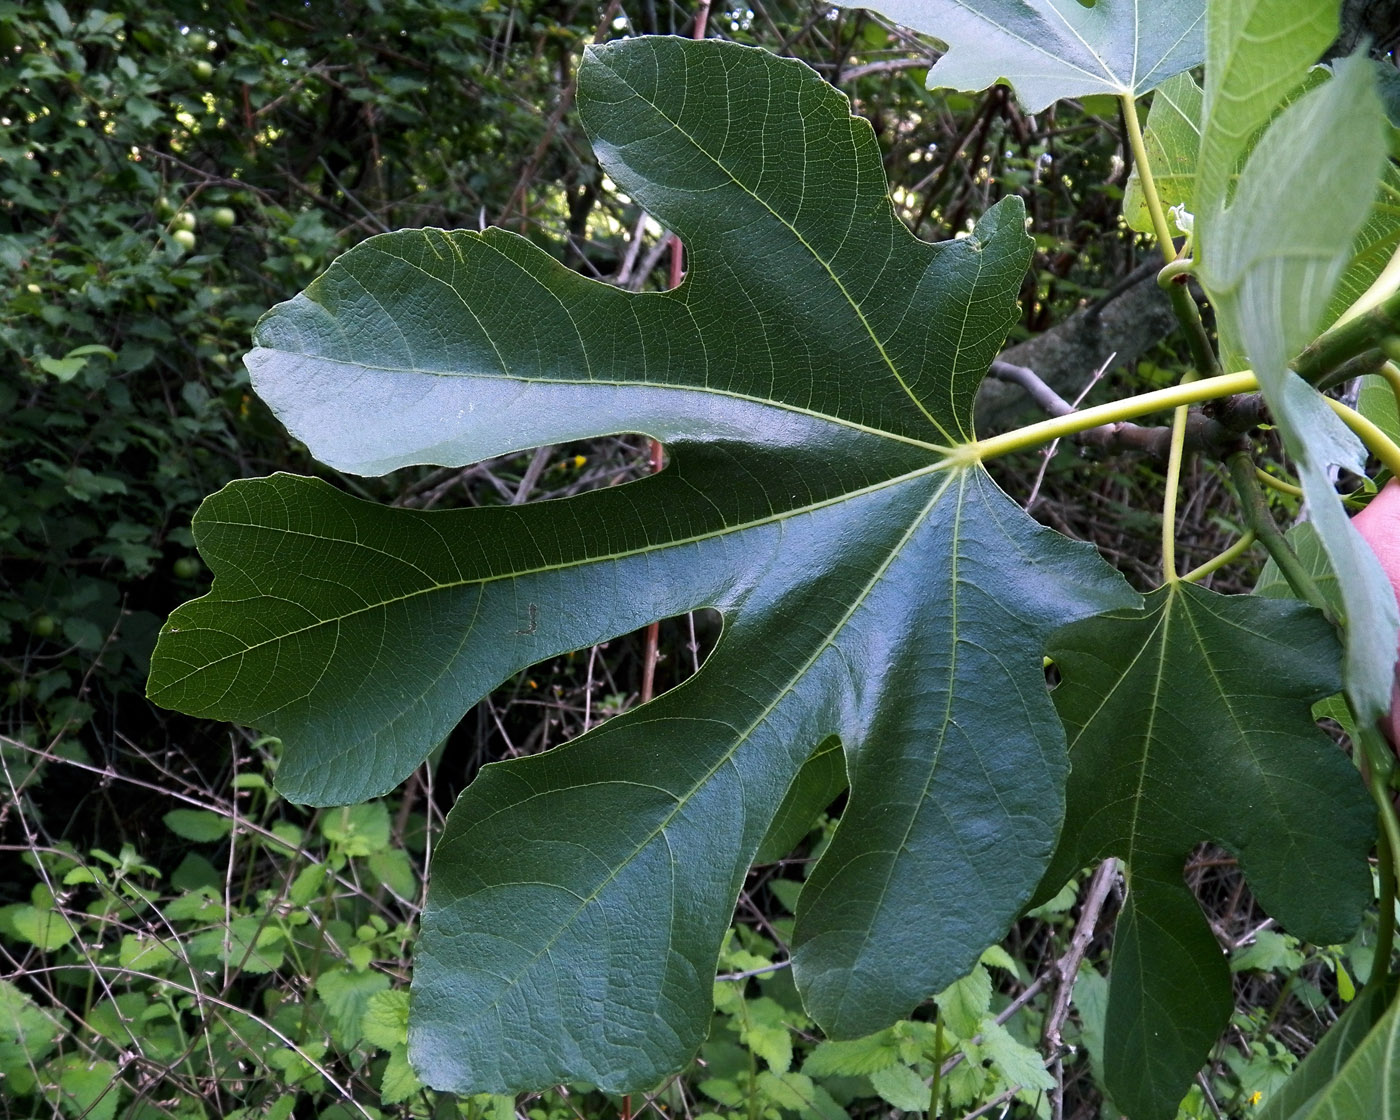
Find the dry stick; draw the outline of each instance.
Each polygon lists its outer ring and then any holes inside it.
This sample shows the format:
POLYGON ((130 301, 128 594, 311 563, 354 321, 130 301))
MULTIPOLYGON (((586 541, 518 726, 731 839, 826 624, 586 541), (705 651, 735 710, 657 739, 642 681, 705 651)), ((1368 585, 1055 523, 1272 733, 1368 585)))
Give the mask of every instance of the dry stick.
MULTIPOLYGON (((1042 382, 1042 386, 1055 397, 1059 405, 1067 405, 1067 412, 1075 411, 1095 385, 1101 380, 1116 357, 1115 351, 1098 368, 1072 403, 1065 402, 1042 382)), ((1029 496, 1024 506, 1028 513, 1034 508, 1050 462, 1056 453, 1060 440, 1055 440, 1043 451, 1041 464, 1029 496)), ((1011 367, 1019 370, 1023 367, 1011 367)))
POLYGON ((546 466, 553 451, 552 445, 547 445, 536 450, 524 474, 518 487, 510 501, 510 505, 518 505, 523 503, 529 498, 546 466))
POLYGON ((1082 961, 1095 934, 1099 916, 1118 875, 1119 861, 1111 857, 1101 863, 1090 881, 1071 942, 1065 953, 1051 969, 1059 977, 1055 993, 1041 1036, 1051 1053, 1055 1072, 1055 1084, 1051 1091, 1051 1116, 1058 1120, 1063 1116, 1063 1043, 1060 1032, 1068 1013, 1074 985, 1082 961))

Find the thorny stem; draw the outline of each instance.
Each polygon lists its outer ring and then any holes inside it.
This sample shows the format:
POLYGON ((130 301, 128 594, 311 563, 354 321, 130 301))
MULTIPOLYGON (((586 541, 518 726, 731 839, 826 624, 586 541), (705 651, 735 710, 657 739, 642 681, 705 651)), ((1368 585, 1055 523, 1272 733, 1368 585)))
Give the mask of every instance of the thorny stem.
POLYGON ((1331 624, 1336 625, 1335 616, 1312 577, 1306 570, 1270 513, 1256 474, 1254 464, 1248 452, 1242 450, 1229 456, 1227 463, 1247 524, 1269 553, 1297 596, 1322 612, 1331 624))

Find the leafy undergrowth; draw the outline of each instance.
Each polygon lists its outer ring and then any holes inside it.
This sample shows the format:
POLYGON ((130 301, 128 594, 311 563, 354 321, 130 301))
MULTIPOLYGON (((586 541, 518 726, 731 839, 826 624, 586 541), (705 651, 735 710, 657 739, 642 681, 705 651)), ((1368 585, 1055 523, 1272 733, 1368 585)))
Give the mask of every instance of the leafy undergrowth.
MULTIPOLYGON (((721 957, 711 1031, 694 1064, 650 1093, 623 1099, 573 1084, 533 1096, 457 1098, 421 1087, 405 1061, 408 963, 423 892, 425 849, 465 760, 450 746, 390 799, 309 813, 278 798, 271 786, 279 744, 245 738, 234 742, 232 775, 202 788, 191 772, 175 772, 138 847, 84 850, 47 834, 38 805, 53 787, 105 776, 101 767, 5 741, 3 759, 30 877, 0 914, 0 1117, 471 1117, 532 1120, 653 1115, 734 1120, 826 1120, 924 1113, 936 1085, 943 1116, 1116 1116, 1097 1088, 1107 997, 1108 934, 1122 895, 1116 875, 1080 876, 984 955, 976 969, 906 1021, 856 1042, 826 1042, 803 1012, 787 966, 793 914, 806 872, 827 841, 841 802, 788 855, 751 872, 721 957)), ((1275 928, 1255 907, 1230 856, 1202 847, 1186 874, 1230 956, 1238 1000, 1229 1031, 1182 1110, 1182 1117, 1253 1117, 1368 975, 1373 925, 1348 946, 1314 950, 1275 928)), ((486 714, 505 736, 534 706, 535 748, 572 735, 636 702, 626 672, 635 644, 622 643, 530 669, 498 694, 486 714)), ((662 664, 683 677, 703 655, 705 619, 694 650, 683 618, 668 628, 662 664)), ((151 793, 105 770, 118 803, 151 793)))

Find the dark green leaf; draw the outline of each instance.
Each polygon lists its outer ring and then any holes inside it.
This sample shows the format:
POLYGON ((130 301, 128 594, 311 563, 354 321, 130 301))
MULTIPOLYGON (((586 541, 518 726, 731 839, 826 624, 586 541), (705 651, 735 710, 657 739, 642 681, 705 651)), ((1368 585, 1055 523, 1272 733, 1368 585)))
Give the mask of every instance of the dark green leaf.
POLYGON ((1080 867, 1110 855, 1124 859, 1129 896, 1116 933, 1105 1035, 1105 1082, 1117 1105, 1137 1120, 1171 1116, 1229 1015, 1231 996, 1227 963, 1182 879, 1182 862, 1196 844, 1213 840, 1235 853, 1260 902, 1298 937, 1329 944, 1348 937, 1372 895, 1366 858, 1375 833, 1370 800, 1352 764, 1312 724, 1309 705, 1337 689, 1337 645, 1331 629, 1317 613, 1293 601, 1224 596, 1179 583, 1152 594, 1145 613, 1088 620, 1064 630, 1051 652, 1064 677, 1053 696, 1069 733, 1072 764, 1065 830, 1043 890, 1054 889, 1080 867))
POLYGON ((668 469, 632 485, 538 505, 426 513, 377 507, 290 475, 235 484, 206 502, 194 526, 214 590, 171 616, 152 664, 151 694, 166 705, 254 724, 283 738, 278 786, 294 799, 325 803, 382 792, 406 776, 489 688, 529 664, 703 605, 723 613, 725 633, 699 674, 675 690, 547 754, 486 767, 452 812, 438 847, 416 960, 410 1050, 425 1082, 459 1091, 507 1091, 581 1079, 617 1091, 650 1086, 689 1058, 708 1029, 714 964, 743 876, 801 766, 824 739, 840 737, 852 789, 839 831, 800 897, 794 971, 808 1007, 830 1034, 854 1037, 886 1025, 967 971, 1023 905, 1047 861, 1059 823, 1065 758, 1039 661, 1049 633, 1067 621, 1133 601, 1124 583, 1088 550, 1039 526, 1001 493, 968 451, 973 393, 1016 315, 1015 295, 1031 251, 1019 200, 1001 202, 965 238, 932 246, 913 240, 891 211, 873 133, 805 66, 728 44, 645 38, 592 49, 579 73, 580 110, 609 176, 686 241, 692 271, 676 291, 635 296, 580 278, 514 235, 409 231, 368 240, 260 325, 251 364, 259 390, 318 456, 348 471, 377 471, 426 460, 449 464, 599 433, 641 431, 667 441, 668 469))

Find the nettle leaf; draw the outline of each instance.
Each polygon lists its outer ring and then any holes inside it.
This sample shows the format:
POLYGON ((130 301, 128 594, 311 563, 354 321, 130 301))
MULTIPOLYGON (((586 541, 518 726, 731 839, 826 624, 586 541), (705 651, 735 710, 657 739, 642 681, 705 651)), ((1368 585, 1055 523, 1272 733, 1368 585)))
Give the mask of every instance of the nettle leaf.
POLYGON ((1115 934, 1105 1035, 1104 1082, 1116 1104, 1136 1120, 1170 1116, 1228 1020, 1232 1002, 1228 965, 1182 877, 1183 860, 1202 841, 1215 841, 1234 853, 1260 902, 1296 936, 1326 944, 1348 938, 1372 896, 1367 856, 1375 835, 1370 799, 1354 767, 1313 724, 1309 704, 1336 691, 1339 650, 1332 630, 1319 613, 1296 602, 1247 596, 1226 597, 1185 583, 1154 591, 1143 613, 1086 620, 1058 634, 1051 653, 1064 678, 1052 695, 1069 733, 1072 768, 1063 838, 1041 891, 1052 890, 1082 866, 1113 855, 1124 860, 1128 897, 1115 934))
POLYGON ((932 246, 915 240, 894 216, 873 131, 804 65, 731 44, 642 38, 589 49, 579 73, 579 110, 608 176, 687 242, 691 272, 678 290, 635 296, 579 277, 521 238, 502 232, 405 231, 368 240, 260 324, 249 363, 258 389, 317 456, 345 470, 376 471, 428 460, 449 465, 568 439, 637 430, 666 441, 668 468, 637 483, 538 505, 428 512, 377 507, 291 475, 235 483, 204 503, 193 527, 214 588, 170 617, 153 660, 151 694, 162 703, 263 728, 282 737, 281 792, 315 804, 363 798, 400 782, 488 689, 532 663, 697 607, 720 610, 725 632, 700 672, 680 687, 548 753, 487 766, 460 799, 437 846, 415 965, 408 1052, 427 1084, 461 1092, 506 1092, 580 1079, 614 1091, 648 1087, 686 1062, 708 1030, 716 958, 745 873, 794 777, 817 746, 839 736, 851 793, 839 830, 799 897, 794 972, 808 1009, 832 1037, 856 1037, 884 1027, 969 970, 1029 897, 1050 855, 1061 817, 1065 746, 1040 668, 1047 636, 1063 623, 1137 599, 1093 551, 1038 525, 1000 491, 968 450, 974 391, 1011 325, 1031 246, 1019 200, 1002 201, 965 238, 932 246))
MULTIPOLYGON (((1365 451, 1318 394, 1287 369, 1290 359, 1320 327, 1330 299, 1369 213, 1386 158, 1384 117, 1370 65, 1359 56, 1340 63, 1333 78, 1295 101, 1275 119, 1247 159, 1229 208, 1208 207, 1197 215, 1201 281, 1218 312, 1223 350, 1247 354, 1297 467, 1311 513, 1337 577, 1346 613, 1346 691, 1363 726, 1369 726, 1389 708, 1397 624, 1395 598, 1375 556, 1351 526, 1328 472, 1334 466, 1364 474, 1365 451), (1323 182, 1312 171, 1322 160, 1348 167, 1348 175, 1323 182)), ((1203 139, 1202 178, 1196 187, 1201 198, 1208 164, 1203 139)), ((1213 81, 1207 76, 1207 114, 1211 112, 1213 81)), ((1207 137, 1215 126, 1208 116, 1207 137)))
POLYGON ((1175 0, 1171 3, 1146 4, 1121 0, 1101 0, 1090 8, 1076 0, 876 0, 874 4, 835 0, 839 6, 877 9, 899 24, 943 40, 948 49, 928 73, 928 87, 976 91, 1005 80, 1028 111, 1039 112, 1058 99, 1096 94, 1141 95, 1176 74, 1201 64, 1205 54, 1205 0, 1175 0))

